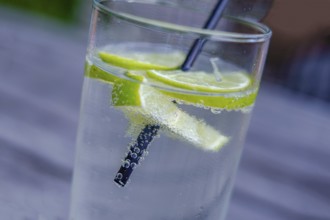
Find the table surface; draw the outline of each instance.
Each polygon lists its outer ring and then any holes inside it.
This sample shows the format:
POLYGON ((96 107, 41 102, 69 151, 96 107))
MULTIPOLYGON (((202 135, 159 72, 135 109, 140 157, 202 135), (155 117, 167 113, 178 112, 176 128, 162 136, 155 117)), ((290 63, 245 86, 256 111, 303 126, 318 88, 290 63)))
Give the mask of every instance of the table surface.
MULTIPOLYGON (((0 219, 13 220, 67 220, 70 194, 70 188, 74 157, 74 149, 79 107, 87 30, 77 31, 52 23, 36 22, 28 17, 12 15, 1 10, 0 17, 0 165, 0 219)), ((256 105, 248 134, 245 148, 238 173, 227 220, 312 220, 325 220, 330 218, 330 104, 292 93, 276 85, 263 83, 256 105)))

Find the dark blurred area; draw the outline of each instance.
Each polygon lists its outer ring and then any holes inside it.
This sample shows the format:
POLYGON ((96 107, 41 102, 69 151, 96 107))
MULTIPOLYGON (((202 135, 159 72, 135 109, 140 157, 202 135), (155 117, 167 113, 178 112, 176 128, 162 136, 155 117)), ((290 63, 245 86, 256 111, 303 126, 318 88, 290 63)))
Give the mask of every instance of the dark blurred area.
MULTIPOLYGON (((330 220, 330 134, 330 0, 234 0, 240 7, 230 4, 228 13, 253 19, 259 18, 271 28, 273 32, 260 93, 251 123, 230 207, 228 220, 244 219, 249 220, 330 220)), ((84 61, 92 0, 0 0, 0 187, 0 219, 13 220, 62 220, 67 219, 68 214, 76 132, 77 127, 84 61)), ((187 4, 191 1, 179 0, 187 4)), ((214 0, 206 0, 206 4, 214 0)))
POLYGON ((330 1, 326 0, 275 0, 269 13, 264 21, 273 31, 273 36, 270 46, 267 64, 267 73, 264 75, 266 79, 280 84, 293 91, 322 99, 326 101, 330 101, 330 66, 329 62, 330 58, 330 17, 329 13, 330 5, 330 1))

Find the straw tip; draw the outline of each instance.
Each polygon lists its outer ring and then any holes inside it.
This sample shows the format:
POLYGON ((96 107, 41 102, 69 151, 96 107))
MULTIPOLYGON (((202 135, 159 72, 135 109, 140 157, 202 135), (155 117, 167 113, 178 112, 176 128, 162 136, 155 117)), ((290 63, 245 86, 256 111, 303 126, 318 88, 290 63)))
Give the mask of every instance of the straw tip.
POLYGON ((127 181, 123 181, 122 179, 116 177, 114 180, 115 183, 120 187, 124 187, 126 185, 127 181))

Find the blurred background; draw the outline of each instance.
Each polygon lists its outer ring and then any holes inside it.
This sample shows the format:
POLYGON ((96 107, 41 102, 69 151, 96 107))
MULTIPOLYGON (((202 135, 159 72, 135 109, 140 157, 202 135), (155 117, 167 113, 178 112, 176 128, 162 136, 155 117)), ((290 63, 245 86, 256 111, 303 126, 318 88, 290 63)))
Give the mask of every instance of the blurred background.
MULTIPOLYGON (((330 0, 234 0, 239 3, 239 7, 233 7, 227 13, 248 16, 256 14, 274 31, 265 68, 263 81, 248 135, 245 149, 238 174, 228 219, 263 220, 283 219, 294 220, 323 220, 330 219, 330 53, 330 0)), ((70 185, 74 160, 74 149, 82 81, 84 60, 91 6, 91 1, 75 0, 0 0, 0 187, 0 219, 13 220, 61 220, 67 219, 70 194, 70 185)))

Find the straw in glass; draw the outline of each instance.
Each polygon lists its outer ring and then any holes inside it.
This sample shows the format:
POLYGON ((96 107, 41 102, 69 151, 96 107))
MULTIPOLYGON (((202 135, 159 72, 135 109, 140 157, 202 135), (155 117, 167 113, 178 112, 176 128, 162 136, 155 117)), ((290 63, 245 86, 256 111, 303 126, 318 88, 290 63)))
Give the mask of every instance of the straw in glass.
MULTIPOLYGON (((157 134, 160 127, 159 125, 146 125, 139 135, 136 141, 130 145, 129 152, 125 158, 122 165, 116 175, 114 181, 120 186, 124 187, 128 181, 132 173, 134 168, 138 165, 143 155, 147 150, 149 145, 157 134)), ((194 43, 190 49, 184 62, 181 67, 182 71, 187 71, 190 69, 197 58, 207 40, 203 38, 199 38, 194 41, 194 43)), ((224 10, 228 0, 219 0, 213 9, 203 28, 206 29, 214 29, 218 23, 224 10)))

